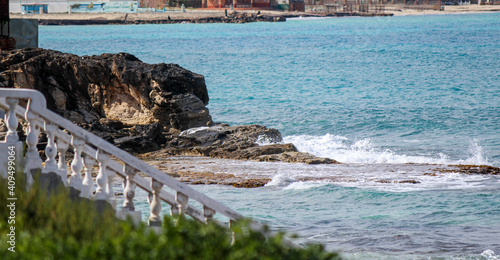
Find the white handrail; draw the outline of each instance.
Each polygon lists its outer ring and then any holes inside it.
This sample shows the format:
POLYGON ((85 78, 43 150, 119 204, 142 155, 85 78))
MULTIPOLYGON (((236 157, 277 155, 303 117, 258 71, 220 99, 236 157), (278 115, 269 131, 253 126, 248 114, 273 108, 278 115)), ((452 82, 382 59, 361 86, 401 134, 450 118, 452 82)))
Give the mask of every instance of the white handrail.
MULTIPOLYGON (((84 140, 85 144, 83 152, 97 160, 96 153, 97 149, 101 150, 116 157, 126 164, 171 188, 176 191, 180 192, 208 207, 225 216, 232 220, 237 220, 243 218, 243 216, 220 203, 176 180, 139 159, 116 147, 97 136, 74 124, 70 121, 45 108, 45 98, 41 93, 35 90, 25 89, 18 89, 0 88, 0 107, 4 109, 9 109, 5 101, 6 98, 26 99, 32 99, 31 104, 32 112, 38 115, 46 121, 56 125, 61 128, 65 129, 70 133, 84 140), (95 149, 88 145, 89 143, 96 148, 95 149)), ((123 172, 123 166, 114 160, 110 160, 108 167, 123 178, 127 176, 123 172)), ((203 214, 197 209, 188 204, 187 214, 197 220, 204 221, 203 214)), ((138 186, 148 192, 153 192, 146 179, 136 175, 135 179, 138 186)), ((162 200, 171 205, 176 205, 174 195, 162 190, 160 196, 162 200)), ((56 136, 67 143, 71 143, 71 136, 60 131, 57 131, 56 136)), ((16 112, 17 116, 24 116, 27 110, 17 105, 16 112)), ((43 122, 37 122, 38 127, 43 128, 43 122)))
MULTIPOLYGON (((231 221, 236 221, 245 217, 222 204, 184 184, 178 181, 143 161, 118 148, 99 137, 78 126, 46 108, 45 97, 39 92, 35 90, 27 89, 0 88, 0 108, 6 111, 10 109, 6 99, 19 99, 30 100, 29 113, 26 113, 26 109, 18 105, 15 108, 15 115, 22 117, 31 113, 37 115, 45 121, 45 125, 41 120, 32 120, 32 124, 42 130, 46 124, 50 124, 66 130, 69 134, 59 130, 50 132, 60 141, 70 145, 75 138, 83 140, 85 144, 77 157, 79 161, 82 153, 98 161, 98 151, 106 153, 115 157, 123 162, 128 167, 135 171, 140 172, 152 178, 152 181, 168 187, 177 192, 175 196, 162 189, 157 196, 174 208, 181 204, 180 207, 184 213, 199 221, 204 222, 208 219, 211 219, 213 215, 218 213, 226 217, 231 221), (203 207, 203 212, 186 202, 190 199, 198 201, 203 207)), ((128 176, 124 171, 125 167, 113 159, 108 159, 105 168, 110 169, 124 179, 128 176)), ((135 176, 134 179, 135 184, 150 194, 154 194, 154 190, 147 180, 140 176, 135 176)), ((252 229, 256 231, 262 232, 266 235, 271 235, 273 232, 266 230, 263 225, 252 220, 250 223, 252 229)), ((285 243, 292 246, 296 245, 284 239, 285 243)), ((115 194, 107 194, 113 196, 115 194)))

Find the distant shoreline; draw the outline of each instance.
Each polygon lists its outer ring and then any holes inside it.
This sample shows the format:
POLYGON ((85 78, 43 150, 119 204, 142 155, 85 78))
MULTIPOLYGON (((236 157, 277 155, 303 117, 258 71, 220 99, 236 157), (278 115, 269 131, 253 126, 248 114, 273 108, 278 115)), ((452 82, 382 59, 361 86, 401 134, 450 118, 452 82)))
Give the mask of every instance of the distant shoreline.
POLYGON ((366 13, 344 13, 340 12, 332 13, 310 12, 293 12, 271 11, 243 10, 238 10, 235 12, 228 11, 227 17, 224 10, 202 10, 198 9, 182 12, 179 10, 175 10, 159 13, 83 13, 31 14, 26 15, 16 14, 10 14, 11 18, 25 18, 38 19, 40 25, 76 25, 131 24, 153 24, 176 23, 237 23, 260 22, 281 22, 286 21, 286 18, 311 17, 329 17, 352 16, 389 16, 428 15, 470 13, 500 12, 500 5, 483 5, 443 6, 444 10, 440 11, 436 6, 426 5, 411 6, 397 5, 386 5, 383 13, 376 14, 366 13))

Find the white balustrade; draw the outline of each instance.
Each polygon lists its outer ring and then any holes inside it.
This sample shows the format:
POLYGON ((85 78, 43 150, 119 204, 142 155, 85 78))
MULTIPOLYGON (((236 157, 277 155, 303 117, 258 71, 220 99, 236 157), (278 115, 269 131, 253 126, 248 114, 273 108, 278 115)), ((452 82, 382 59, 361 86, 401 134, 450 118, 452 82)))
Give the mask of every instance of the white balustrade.
MULTIPOLYGON (((69 148, 69 143, 65 142, 62 138, 57 138, 56 141, 57 145, 58 157, 58 166, 59 174, 64 185, 66 186, 68 185, 67 172, 66 153, 69 148)), ((62 130, 58 130, 59 137, 63 134, 65 134, 62 130)))
POLYGON ((204 205, 203 208, 203 214, 205 218, 205 222, 208 223, 212 221, 215 214, 216 213, 215 210, 212 209, 204 205))
MULTIPOLYGON (((12 166, 9 164, 11 160, 12 156, 14 156, 14 160, 16 167, 14 167, 14 172, 26 172, 23 168, 24 164, 23 157, 23 143, 19 141, 19 137, 17 132, 18 122, 18 114, 15 112, 18 108, 19 98, 11 98, 7 96, 5 100, 4 111, 7 110, 8 111, 5 115, 5 123, 8 130, 5 137, 5 140, 0 142, 0 165, 1 169, 0 173, 1 177, 6 178, 11 174, 12 170, 12 166)), ((31 186, 32 182, 31 173, 27 177, 27 189, 31 186)))
POLYGON ((72 138, 71 145, 73 146, 74 150, 74 157, 71 164, 72 173, 70 177, 69 184, 70 186, 75 188, 76 189, 81 191, 82 189, 82 185, 81 170, 82 172, 84 166, 82 156, 81 156, 84 144, 84 141, 80 139, 73 136, 72 138))
POLYGON ((160 191, 163 186, 163 184, 153 179, 152 178, 151 184, 152 192, 148 197, 148 201, 150 205, 150 216, 148 220, 148 224, 151 226, 161 226, 162 221, 160 215, 161 210, 160 191))
POLYGON ((113 170, 108 170, 106 174, 108 179, 106 187, 107 200, 116 210, 116 204, 117 204, 115 195, 113 187, 113 180, 115 176, 119 173, 113 170))
POLYGON ((19 102, 19 100, 14 98, 6 98, 6 103, 7 103, 9 107, 9 111, 6 115, 6 125, 8 130, 5 139, 7 143, 10 143, 15 142, 19 140, 17 133, 18 122, 18 118, 15 111, 19 102))
POLYGON ((137 224, 141 222, 142 216, 141 211, 135 211, 134 199, 135 197, 135 190, 137 186, 135 179, 136 175, 138 171, 129 165, 125 164, 123 168, 123 172, 125 173, 126 177, 123 182, 124 194, 124 200, 122 210, 117 212, 117 216, 121 219, 132 218, 133 222, 137 224))
POLYGON ((123 209, 125 209, 129 211, 135 211, 134 199, 135 195, 136 184, 134 179, 137 172, 137 170, 127 165, 124 166, 124 171, 127 177, 126 178, 124 182, 124 198, 123 209))
POLYGON ((36 114, 31 111, 31 102, 29 102, 25 115, 25 118, 27 122, 27 131, 26 140, 27 148, 25 164, 25 173, 29 184, 32 180, 31 171, 33 169, 42 169, 42 160, 40 157, 37 147, 39 139, 40 129, 38 125, 41 124, 41 120, 36 114))
POLYGON ((177 203, 179 211, 179 216, 183 217, 186 211, 187 206, 189 198, 188 196, 180 192, 177 192, 176 195, 175 199, 177 203))
POLYGON ((85 154, 84 158, 85 172, 85 176, 82 183, 83 187, 82 188, 82 197, 88 198, 92 193, 94 186, 94 182, 91 174, 93 166, 96 164, 96 160, 93 159, 90 155, 86 154, 85 154))
MULTIPOLYGON (((171 215, 188 215, 202 222, 216 221, 213 216, 218 213, 228 218, 230 222, 243 218, 243 216, 188 186, 174 179, 166 174, 76 125, 46 108, 45 99, 40 92, 33 90, 0 88, 0 109, 6 112, 6 123, 8 131, 5 142, 0 142, 0 146, 8 142, 15 142, 22 156, 22 143, 18 141, 17 129, 18 123, 17 115, 25 117, 28 124, 27 138, 26 169, 42 168, 42 162, 37 150, 38 138, 41 127, 45 128, 48 140, 46 151, 45 171, 54 170, 60 174, 66 184, 67 168, 65 155, 70 143, 74 150, 74 157, 71 163, 72 172, 69 184, 82 192, 81 196, 89 197, 92 193, 94 182, 91 175, 92 168, 98 161, 99 171, 96 179, 97 187, 94 199, 114 202, 114 195, 112 187, 112 178, 116 173, 125 178, 124 185, 124 202, 121 212, 123 217, 134 215, 140 220, 140 212, 135 210, 134 200, 136 185, 149 193, 150 215, 148 219, 149 226, 158 226, 162 223, 160 216, 162 200, 171 205, 171 215), (203 207, 202 211, 188 203, 190 199, 197 200, 203 207), (27 110, 18 105, 20 99, 28 100, 28 106, 27 110), (165 185, 175 191, 175 196, 161 188, 165 185), (150 184, 144 177, 137 175, 137 171, 151 178, 150 184), (85 178, 82 182, 81 173, 85 166, 85 178), (116 159, 109 159, 111 154, 116 159), (58 154, 58 161, 54 160, 58 154), (120 164, 120 160, 125 166, 120 164)), ((252 221, 252 229, 262 230, 262 226, 252 221)), ((2 161, 0 157, 0 167, 4 167, 2 161)))
POLYGON ((107 175, 107 166, 109 159, 109 155, 108 155, 100 150, 98 150, 96 156, 99 163, 99 171, 96 180, 97 184, 96 195, 95 193, 95 198, 99 200, 104 200, 108 198, 107 190, 107 184, 108 180, 107 175))
MULTIPOLYGON (((47 173, 51 172, 55 173, 59 175, 59 171, 56 159, 55 159, 57 155, 57 147, 55 141, 55 133, 58 129, 57 126, 49 123, 45 122, 45 129, 44 129, 47 135, 47 143, 45 151, 45 154, 47 158, 45 162, 45 166, 42 172, 43 173, 47 173)), ((82 147, 84 143, 82 141, 82 147)))
POLYGON ((114 192, 112 184, 113 184, 113 179, 116 175, 116 172, 114 171, 107 171, 107 177, 108 179, 106 187, 106 192, 108 195, 108 199, 111 199, 115 197, 114 192))
POLYGON ((170 211, 171 216, 176 217, 179 215, 179 209, 177 204, 175 204, 171 206, 170 211))

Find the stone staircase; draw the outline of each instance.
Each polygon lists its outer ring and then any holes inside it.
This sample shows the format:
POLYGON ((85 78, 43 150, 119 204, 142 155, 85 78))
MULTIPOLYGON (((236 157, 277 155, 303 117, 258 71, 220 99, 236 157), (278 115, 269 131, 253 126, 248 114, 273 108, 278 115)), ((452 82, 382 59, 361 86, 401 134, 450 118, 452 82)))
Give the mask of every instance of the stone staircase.
MULTIPOLYGON (((141 221, 141 212, 135 210, 134 202, 136 188, 142 189, 149 194, 148 199, 150 210, 147 222, 149 226, 160 226, 162 221, 160 214, 162 209, 161 200, 171 206, 170 213, 175 216, 182 216, 186 215, 198 221, 206 223, 214 220, 224 226, 245 217, 211 198, 176 180, 164 173, 69 121, 46 108, 46 101, 43 95, 36 90, 26 89, 0 88, 0 113, 4 110, 6 126, 8 130, 4 140, 0 142, 0 176, 5 179, 14 174, 8 166, 14 160, 16 167, 15 171, 24 173, 27 179, 28 185, 33 185, 32 172, 40 172, 41 176, 56 173, 65 185, 80 191, 80 196, 98 201, 107 201, 115 208, 118 216, 124 218, 128 216, 137 221, 141 221), (117 206, 113 189, 112 181, 115 176, 121 177, 123 181, 123 187, 124 201, 122 206, 117 206), (45 149, 46 161, 42 162, 37 147, 41 131, 47 135, 47 144, 45 149), (25 144, 20 141, 16 130, 19 124, 19 118, 27 123, 26 139, 25 144), (65 156, 68 149, 72 149, 74 153, 70 166, 71 170, 69 174, 65 156), (92 170, 97 164, 99 169, 95 182, 92 176, 92 170), (215 214, 219 215, 218 220, 214 219, 215 214), (190 203, 194 201, 199 203, 190 203)), ((259 223, 251 220, 251 228, 269 235, 273 234, 259 223)))

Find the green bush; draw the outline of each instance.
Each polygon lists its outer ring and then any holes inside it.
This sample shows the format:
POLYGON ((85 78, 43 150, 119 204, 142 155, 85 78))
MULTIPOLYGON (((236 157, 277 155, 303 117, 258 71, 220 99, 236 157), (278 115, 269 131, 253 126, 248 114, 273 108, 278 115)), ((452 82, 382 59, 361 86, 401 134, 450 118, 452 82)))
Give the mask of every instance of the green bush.
POLYGON ((337 254, 328 252, 320 245, 315 244, 302 248, 293 248, 282 245, 283 233, 270 238, 249 229, 247 222, 241 221, 233 226, 231 231, 214 224, 205 225, 188 219, 175 220, 167 215, 164 219, 163 232, 157 234, 144 225, 134 226, 131 221, 117 221, 112 210, 107 210, 101 214, 96 211, 94 204, 86 200, 73 201, 69 199, 69 193, 65 188, 48 195, 47 190, 36 184, 28 192, 24 188, 24 183, 18 181, 15 191, 16 203, 15 225, 8 224, 10 209, 5 205, 10 202, 6 180, 0 180, 0 199, 1 203, 0 214, 0 254, 3 259, 239 259, 339 259, 337 254), (12 225, 16 228, 15 252, 9 251, 8 234, 12 225))

